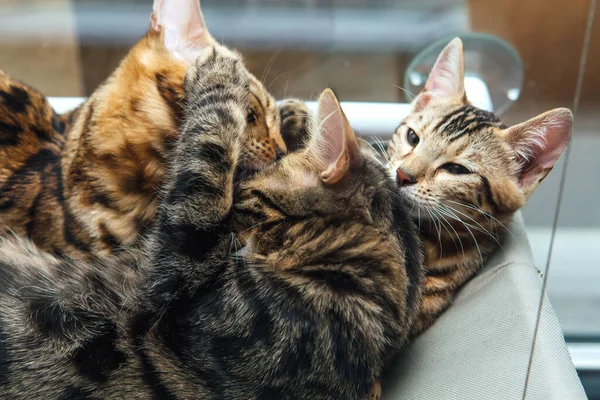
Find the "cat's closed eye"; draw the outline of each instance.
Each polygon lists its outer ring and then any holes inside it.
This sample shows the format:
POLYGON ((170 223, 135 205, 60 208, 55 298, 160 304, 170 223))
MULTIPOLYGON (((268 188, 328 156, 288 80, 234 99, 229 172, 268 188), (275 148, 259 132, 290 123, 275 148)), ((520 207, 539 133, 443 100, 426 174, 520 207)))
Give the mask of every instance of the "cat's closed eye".
POLYGON ((407 142, 413 147, 417 146, 420 141, 420 139, 419 137, 412 128, 409 128, 407 131, 406 138, 407 142))
POLYGON ((473 172, 468 169, 462 165, 454 163, 447 163, 443 165, 438 169, 444 170, 452 174, 457 175, 471 174, 473 172))

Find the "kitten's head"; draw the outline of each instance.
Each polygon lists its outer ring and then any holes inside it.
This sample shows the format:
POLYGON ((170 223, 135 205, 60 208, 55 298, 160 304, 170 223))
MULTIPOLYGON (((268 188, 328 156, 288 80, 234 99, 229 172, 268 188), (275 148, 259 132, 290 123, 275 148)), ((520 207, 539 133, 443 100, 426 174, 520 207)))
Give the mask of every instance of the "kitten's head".
MULTIPOLYGON (((308 248, 319 247, 319 239, 329 243, 321 243, 324 249, 337 239, 325 233, 336 226, 356 227, 357 232, 367 226, 380 226, 383 231, 390 226, 392 202, 399 197, 384 168, 378 164, 369 148, 358 142, 333 92, 328 89, 320 96, 318 113, 310 140, 305 149, 285 156, 275 164, 260 172, 251 179, 242 183, 235 202, 236 215, 239 219, 236 230, 253 243, 253 252, 264 255, 276 253, 283 248, 290 249, 304 241, 308 248)), ((354 234, 340 231, 339 236, 354 234)))
POLYGON ((464 66, 462 42, 457 37, 441 53, 422 92, 414 99, 412 112, 398 127, 388 149, 390 171, 401 193, 414 206, 413 215, 422 219, 458 216, 472 224, 468 219, 479 220, 487 213, 504 218, 512 214, 524 205, 529 197, 550 171, 569 142, 572 128, 572 113, 564 108, 551 110, 525 122, 511 127, 504 126, 494 114, 474 107, 467 100, 464 87, 464 66))
MULTIPOLYGON (((155 0, 151 20, 151 27, 148 34, 154 54, 157 59, 151 62, 162 65, 163 75, 178 71, 173 79, 162 77, 171 81, 169 85, 179 92, 179 102, 183 97, 183 77, 189 65, 209 46, 225 47, 213 39, 206 27, 198 0, 155 0), (166 62, 172 65, 165 71, 164 67, 166 62), (165 49, 169 54, 165 55, 165 49)), ((248 120, 247 128, 248 132, 247 139, 243 149, 244 165, 252 169, 260 169, 273 162, 287 151, 285 143, 280 133, 280 116, 276 101, 268 92, 260 81, 249 72, 250 86, 250 105, 247 116, 248 120)), ((139 57, 151 57, 147 54, 139 57)))

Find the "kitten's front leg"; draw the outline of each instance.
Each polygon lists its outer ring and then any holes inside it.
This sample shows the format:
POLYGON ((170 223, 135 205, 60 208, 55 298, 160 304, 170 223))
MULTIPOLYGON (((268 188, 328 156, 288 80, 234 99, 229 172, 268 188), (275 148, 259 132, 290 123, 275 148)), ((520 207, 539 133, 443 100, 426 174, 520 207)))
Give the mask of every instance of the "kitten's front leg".
MULTIPOLYGON (((180 138, 175 147, 164 200, 159 211, 158 222, 149 244, 153 274, 152 279, 157 279, 152 285, 157 295, 165 300, 175 295, 168 283, 188 275, 222 242, 223 234, 227 233, 227 220, 232 205, 234 173, 239 160, 246 124, 246 111, 249 105, 249 88, 248 73, 238 55, 216 44, 212 49, 207 50, 188 71, 185 82, 184 119, 180 129, 180 138)), ((203 279, 201 274, 195 274, 199 285, 203 279)), ((204 271, 207 279, 211 271, 204 271)))
POLYGON ((233 184, 233 176, 239 160, 246 123, 246 112, 249 102, 249 85, 248 74, 238 55, 224 48, 214 48, 203 55, 187 73, 185 82, 184 117, 172 164, 171 179, 167 186, 167 192, 162 213, 172 224, 192 226, 196 229, 208 230, 217 227, 228 214, 232 204, 233 184))

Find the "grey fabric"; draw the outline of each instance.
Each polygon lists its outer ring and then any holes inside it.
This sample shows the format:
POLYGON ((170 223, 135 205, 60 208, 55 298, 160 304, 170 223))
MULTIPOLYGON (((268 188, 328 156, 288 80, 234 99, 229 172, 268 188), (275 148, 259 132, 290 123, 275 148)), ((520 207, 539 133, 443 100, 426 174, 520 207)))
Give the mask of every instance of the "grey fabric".
POLYGON ((402 355, 384 381, 382 400, 431 399, 522 399, 527 385, 526 399, 585 399, 586 395, 570 358, 561 328, 549 302, 544 298, 541 321, 538 332, 529 383, 526 379, 542 286, 539 272, 534 266, 522 219, 519 213, 508 227, 514 236, 506 235, 502 250, 497 251, 479 274, 462 289, 455 302, 432 327, 415 339, 402 355))

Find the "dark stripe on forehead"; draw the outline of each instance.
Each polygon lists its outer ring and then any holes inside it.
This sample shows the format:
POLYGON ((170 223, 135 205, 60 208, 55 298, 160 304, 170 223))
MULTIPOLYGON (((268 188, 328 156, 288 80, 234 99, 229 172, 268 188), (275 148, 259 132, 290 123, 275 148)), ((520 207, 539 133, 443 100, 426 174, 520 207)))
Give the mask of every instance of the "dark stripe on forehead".
POLYGON ((500 120, 492 113, 469 105, 465 105, 449 113, 435 126, 434 130, 444 135, 451 141, 453 141, 464 135, 468 135, 481 129, 500 125, 500 120))
POLYGON ((491 187, 487 178, 482 176, 481 179, 487 201, 492 208, 493 211, 496 216, 500 213, 500 209, 498 205, 495 201, 492 194, 491 187))

